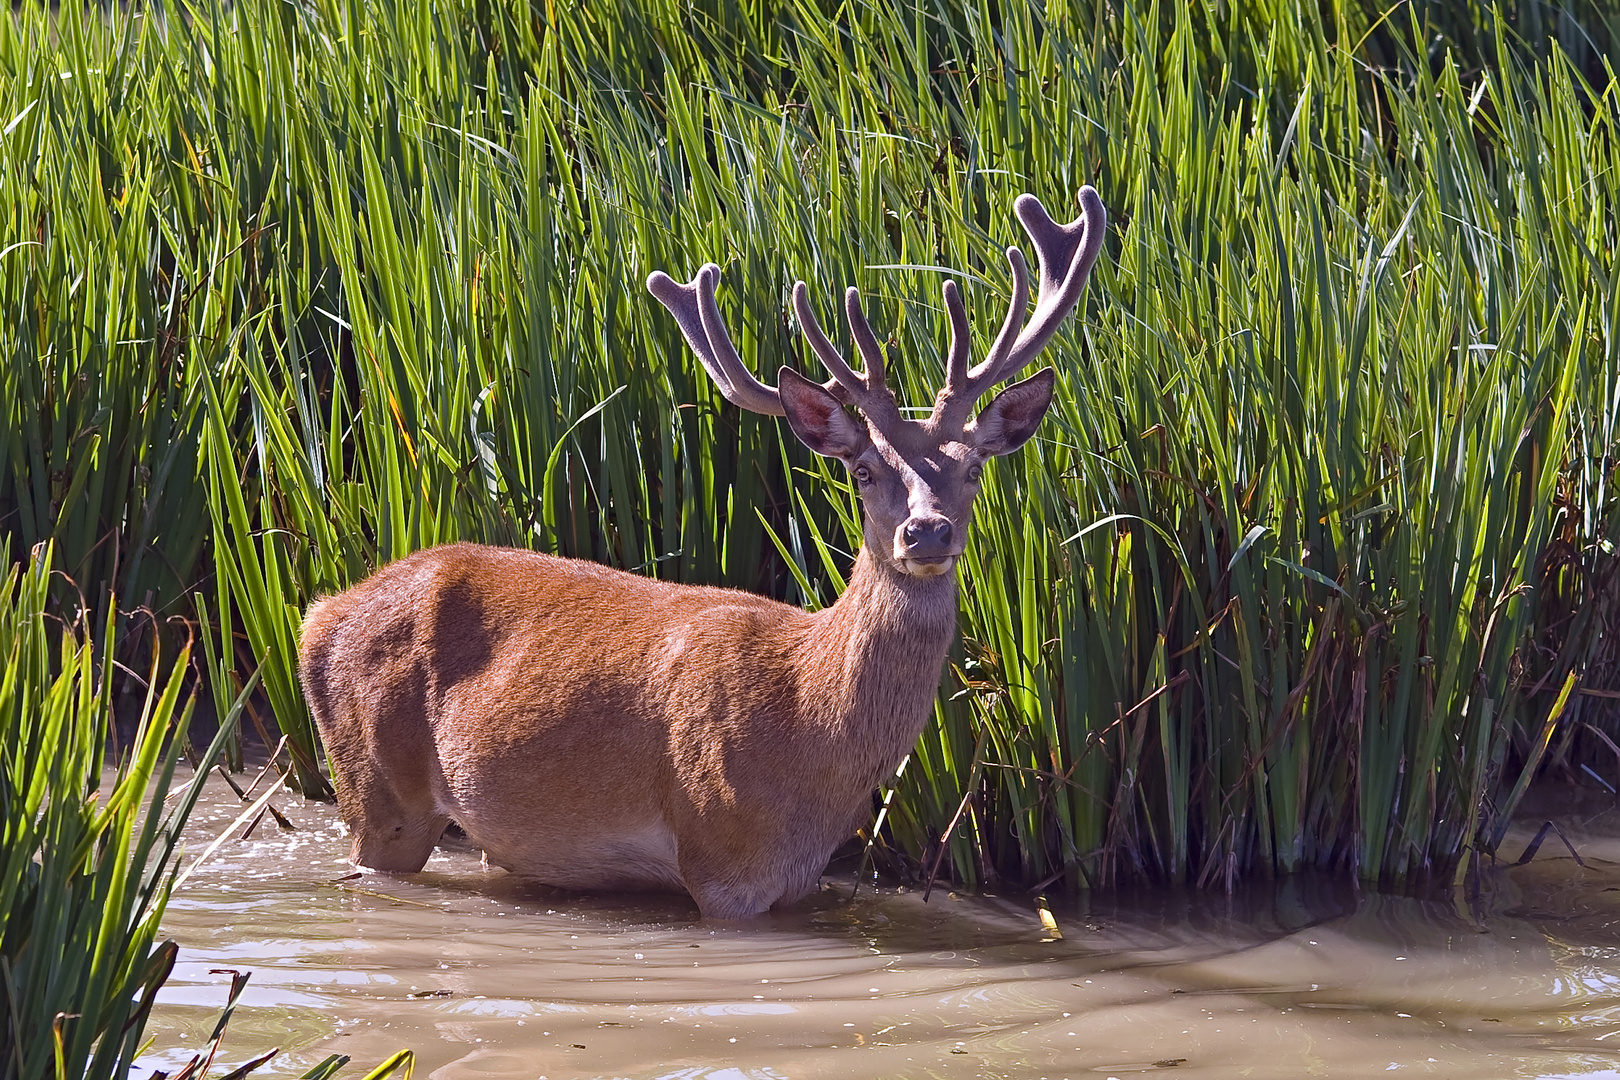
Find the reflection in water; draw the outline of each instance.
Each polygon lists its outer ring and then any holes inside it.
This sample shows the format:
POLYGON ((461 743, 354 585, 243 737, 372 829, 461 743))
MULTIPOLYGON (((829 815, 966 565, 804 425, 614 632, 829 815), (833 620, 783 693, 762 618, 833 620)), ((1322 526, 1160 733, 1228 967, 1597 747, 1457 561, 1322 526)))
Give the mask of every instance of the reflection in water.
MULTIPOLYGON (((865 887, 854 902, 840 880, 799 910, 742 925, 701 923, 686 899, 569 897, 482 868, 476 851, 442 849, 419 876, 347 878, 346 845, 333 807, 282 800, 298 831, 280 833, 267 821, 246 841, 228 841, 172 900, 164 926, 182 945, 181 960, 153 1015, 154 1046, 140 1065, 173 1070, 206 1041, 225 998, 229 967, 254 973, 225 1037, 224 1056, 235 1062, 277 1046, 284 1052, 255 1075, 293 1077, 334 1051, 372 1065, 402 1046, 418 1051, 420 1075, 451 1078, 617 1077, 728 1080, 822 1077, 1126 1077, 1175 1069, 1176 1077, 1357 1077, 1397 1073, 1447 1077, 1615 1076, 1620 1055, 1620 821, 1600 814, 1572 832, 1589 869, 1548 848, 1530 866, 1490 876, 1473 906, 1364 894, 1343 883, 1294 880, 1229 897, 1178 893, 1113 894, 1053 908, 1065 937, 1048 942, 1027 899, 933 897, 865 887)), ((196 853, 241 809, 222 783, 200 804, 189 834, 196 853)))

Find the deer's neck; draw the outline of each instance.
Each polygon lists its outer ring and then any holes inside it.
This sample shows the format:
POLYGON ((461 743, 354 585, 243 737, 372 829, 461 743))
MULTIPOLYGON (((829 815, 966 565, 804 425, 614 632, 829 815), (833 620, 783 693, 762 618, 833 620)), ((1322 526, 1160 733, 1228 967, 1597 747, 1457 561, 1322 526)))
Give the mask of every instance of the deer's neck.
POLYGON ((813 630, 801 659, 812 668, 806 681, 826 690, 816 711, 835 731, 851 736, 877 772, 890 771, 913 745, 931 713, 946 656, 956 630, 957 597, 954 571, 936 578, 917 579, 890 568, 864 548, 857 557, 847 589, 837 602, 812 618, 813 630))

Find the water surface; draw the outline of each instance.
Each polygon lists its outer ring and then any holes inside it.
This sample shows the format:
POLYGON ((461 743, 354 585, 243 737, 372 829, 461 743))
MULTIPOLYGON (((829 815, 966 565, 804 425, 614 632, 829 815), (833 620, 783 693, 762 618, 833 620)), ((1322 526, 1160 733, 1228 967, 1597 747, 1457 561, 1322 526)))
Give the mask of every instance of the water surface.
MULTIPOLYGON (((852 901, 849 879, 834 879, 803 909, 741 925, 704 923, 682 898, 584 898, 546 891, 481 866, 477 851, 441 847, 420 876, 351 878, 336 808, 283 795, 275 802, 297 828, 284 832, 266 817, 246 840, 230 839, 176 893, 163 925, 182 947, 174 976, 158 997, 143 1066, 174 1069, 206 1042, 228 993, 230 968, 253 973, 222 1044, 221 1061, 236 1063, 277 1046, 283 1051, 255 1076, 295 1077, 332 1052, 353 1056, 353 1077, 405 1046, 418 1053, 418 1077, 572 1078, 1063 1077, 1361 1077, 1395 1073, 1449 1078, 1620 1076, 1620 814, 1610 801, 1559 810, 1588 867, 1580 868, 1555 840, 1529 866, 1489 876, 1478 901, 1435 902, 1359 893, 1342 883, 1292 882, 1234 897, 1155 893, 1057 904, 1061 940, 1051 940, 1025 897, 966 897, 864 887, 852 901)), ((194 858, 242 809, 234 794, 216 779, 192 819, 187 849, 194 858)))

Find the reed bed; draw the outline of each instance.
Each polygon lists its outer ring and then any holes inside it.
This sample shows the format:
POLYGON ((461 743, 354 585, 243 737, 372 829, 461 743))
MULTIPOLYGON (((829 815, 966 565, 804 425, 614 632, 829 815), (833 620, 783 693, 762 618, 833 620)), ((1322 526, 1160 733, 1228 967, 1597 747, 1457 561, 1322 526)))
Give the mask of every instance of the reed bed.
POLYGON ((1127 880, 1229 885, 1238 876, 1328 867, 1393 886, 1450 881, 1474 856, 1493 854, 1528 779, 1554 766, 1615 786, 1619 387, 1616 316, 1617 103, 1605 54, 1616 29, 1598 8, 1325 5, 970 2, 576 5, 370 0, 199 2, 103 13, 25 3, 0 25, 0 401, 0 526, 25 545, 50 537, 100 619, 121 601, 199 617, 212 690, 223 706, 257 676, 256 716, 292 736, 299 788, 321 794, 320 751, 293 673, 302 607, 412 549, 457 538, 538 547, 679 581, 726 583, 814 606, 835 598, 859 529, 849 484, 775 423, 727 406, 640 284, 650 270, 722 264, 721 302, 750 368, 816 370, 787 314, 791 280, 811 280, 825 312, 846 283, 861 286, 907 402, 926 405, 941 377, 943 277, 963 285, 981 351, 1005 313, 1012 198, 1033 190, 1058 212, 1089 181, 1111 209, 1110 241, 1079 312, 1051 347, 1058 401, 1034 444, 989 469, 962 572, 962 633, 931 725, 898 780, 870 852, 893 871, 1003 887, 1096 887, 1127 880))
MULTIPOLYGON (((201 789, 191 782, 166 805, 193 708, 181 699, 188 655, 164 659, 153 653, 134 734, 124 746, 114 748, 112 667, 116 643, 116 613, 109 608, 99 651, 86 626, 58 627, 46 615, 54 552, 45 544, 22 565, 9 565, 0 586, 0 656, 6 660, 0 687, 0 829, 0 1049, 0 1078, 123 1077, 139 1050, 155 993, 175 964, 176 944, 156 937, 177 868, 178 835, 201 789)), ((231 726, 225 723, 213 752, 218 753, 231 726)))
MULTIPOLYGON (((176 941, 159 939, 162 916, 180 876, 180 838, 212 763, 220 759, 243 711, 245 693, 221 714, 211 744, 199 757, 187 738, 197 696, 185 688, 191 673, 189 640, 170 658, 154 640, 144 678, 114 679, 123 621, 111 606, 98 635, 81 621, 64 625, 52 611, 51 587, 59 572, 53 546, 44 543, 20 563, 11 563, 6 543, 0 540, 0 656, 6 661, 0 683, 0 1047, 2 1080, 122 1080, 139 1061, 157 993, 172 972, 179 952, 176 941), (177 788, 175 772, 186 754, 201 763, 190 781, 177 788), (142 684, 143 693, 119 709, 120 685, 142 684)), ((202 1080, 214 1065, 233 1008, 250 975, 232 971, 231 991, 210 1043, 173 1075, 173 1080, 202 1080)), ((367 1074, 364 1080, 409 1079, 413 1057, 403 1050, 367 1074)), ((307 1080, 330 1080, 350 1059, 334 1054, 305 1074, 307 1080)), ((278 1054, 275 1049, 219 1074, 226 1080, 242 1079, 278 1054)), ((190 855, 194 867, 212 849, 190 855)))

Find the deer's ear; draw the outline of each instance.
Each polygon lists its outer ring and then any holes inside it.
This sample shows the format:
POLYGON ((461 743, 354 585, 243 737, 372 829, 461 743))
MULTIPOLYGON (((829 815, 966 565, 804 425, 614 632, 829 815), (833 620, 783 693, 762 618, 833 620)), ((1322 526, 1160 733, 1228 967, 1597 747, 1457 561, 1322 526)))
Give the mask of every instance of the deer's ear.
POLYGON ((870 443, 867 432, 824 387, 806 378, 790 368, 783 367, 778 374, 778 391, 781 404, 792 431, 803 443, 818 454, 850 462, 866 450, 870 443))
POLYGON ((1055 374, 1052 368, 1046 368, 1027 378, 1008 387, 995 397, 973 422, 968 432, 973 443, 984 452, 993 456, 1005 455, 1019 448, 1033 435, 1050 406, 1055 384, 1055 374))

